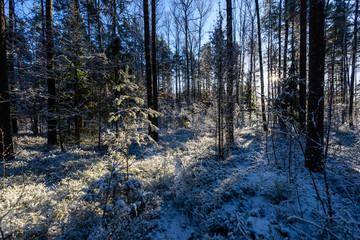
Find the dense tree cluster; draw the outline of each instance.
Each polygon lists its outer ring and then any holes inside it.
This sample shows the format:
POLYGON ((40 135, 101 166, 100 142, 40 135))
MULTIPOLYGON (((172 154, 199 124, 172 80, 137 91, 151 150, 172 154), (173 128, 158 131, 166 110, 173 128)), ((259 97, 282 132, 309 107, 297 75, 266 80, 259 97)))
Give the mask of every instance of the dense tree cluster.
MULTIPOLYGON (((3 135, 1 155, 11 158, 12 149, 11 137, 19 131, 30 131, 34 134, 47 133, 49 145, 80 145, 89 136, 95 136, 101 146, 101 133, 106 129, 113 129, 118 135, 125 124, 120 121, 107 122, 110 114, 126 106, 112 103, 125 93, 117 91, 115 87, 125 83, 119 72, 127 70, 134 76, 140 88, 139 94, 147 95, 147 106, 155 111, 164 106, 176 107, 191 110, 192 104, 197 103, 216 107, 216 143, 221 157, 230 149, 234 139, 234 128, 239 117, 243 125, 246 115, 251 120, 254 114, 260 113, 266 135, 272 133, 278 124, 283 131, 294 127, 306 135, 306 165, 312 170, 322 171, 325 153, 324 146, 333 121, 340 121, 352 127, 358 121, 358 85, 357 77, 358 0, 351 1, 337 0, 325 2, 321 0, 306 0, 225 1, 219 4, 217 20, 206 43, 205 29, 210 24, 209 16, 215 17, 211 1, 195 0, 151 1, 89 0, 68 0, 64 1, 36 0, 26 7, 18 2, 10 0, 7 6, 1 1, 0 23, 1 63, 0 107, 1 111, 0 126, 3 135)), ((149 114, 149 132, 154 140, 158 140, 159 119, 157 115, 149 114)))

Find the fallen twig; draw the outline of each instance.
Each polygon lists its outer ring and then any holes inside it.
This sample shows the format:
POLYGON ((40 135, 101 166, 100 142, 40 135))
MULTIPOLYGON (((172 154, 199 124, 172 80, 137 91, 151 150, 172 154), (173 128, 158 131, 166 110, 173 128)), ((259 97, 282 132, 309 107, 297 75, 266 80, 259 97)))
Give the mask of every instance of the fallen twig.
POLYGON ((288 220, 292 220, 294 219, 299 220, 312 225, 324 230, 337 239, 341 239, 339 240, 343 239, 332 232, 332 231, 311 221, 307 220, 306 219, 295 216, 292 216, 288 217, 288 220))

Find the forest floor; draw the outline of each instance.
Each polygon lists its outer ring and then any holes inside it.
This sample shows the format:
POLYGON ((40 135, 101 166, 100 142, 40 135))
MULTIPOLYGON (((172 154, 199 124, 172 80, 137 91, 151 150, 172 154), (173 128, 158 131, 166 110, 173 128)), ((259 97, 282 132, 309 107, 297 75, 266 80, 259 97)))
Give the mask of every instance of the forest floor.
MULTIPOLYGON (((158 147, 135 147, 131 150, 130 170, 143 186, 143 193, 153 193, 151 205, 146 212, 135 214, 123 211, 105 224, 97 207, 83 200, 84 193, 83 189, 109 173, 109 163, 105 160, 106 150, 100 151, 92 144, 80 148, 68 147, 62 152, 57 148, 48 147, 45 137, 34 137, 24 133, 16 136, 16 158, 5 164, 6 177, 1 176, 0 219, 1 237, 12 239, 202 239, 360 239, 360 135, 358 129, 349 130, 344 127, 334 128, 331 133, 329 155, 326 165, 326 182, 323 174, 311 174, 303 165, 303 155, 301 149, 303 138, 294 134, 280 133, 278 129, 272 129, 273 134, 266 137, 258 120, 249 121, 244 127, 239 122, 235 134, 235 144, 224 159, 219 159, 217 155, 214 124, 208 116, 199 115, 192 120, 192 126, 188 128, 179 128, 169 123, 167 129, 160 132, 161 139, 158 147)), ((4 169, 1 163, 1 175, 4 169)))

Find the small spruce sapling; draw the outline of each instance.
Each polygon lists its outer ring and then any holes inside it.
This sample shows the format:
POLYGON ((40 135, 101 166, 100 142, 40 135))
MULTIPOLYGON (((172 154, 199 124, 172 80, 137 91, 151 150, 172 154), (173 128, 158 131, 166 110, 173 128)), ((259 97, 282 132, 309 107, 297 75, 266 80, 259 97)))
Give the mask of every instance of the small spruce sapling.
POLYGON ((112 134, 108 142, 109 146, 109 153, 103 158, 109 162, 109 173, 100 179, 90 184, 88 189, 82 189, 86 193, 81 199, 92 202, 98 202, 104 219, 111 219, 106 216, 115 215, 125 218, 139 215, 145 208, 145 203, 150 195, 142 190, 142 184, 138 180, 129 177, 135 175, 129 172, 130 163, 129 162, 129 148, 131 144, 136 143, 140 145, 146 144, 150 142, 156 145, 156 142, 150 137, 146 131, 140 130, 149 124, 153 130, 159 131, 148 119, 148 116, 154 117, 159 115, 159 113, 145 106, 145 101, 140 97, 139 88, 132 80, 134 76, 130 74, 127 67, 125 71, 119 70, 123 81, 118 85, 114 86, 114 90, 117 91, 118 95, 114 102, 117 111, 112 113, 109 122, 120 122, 120 131, 112 134))

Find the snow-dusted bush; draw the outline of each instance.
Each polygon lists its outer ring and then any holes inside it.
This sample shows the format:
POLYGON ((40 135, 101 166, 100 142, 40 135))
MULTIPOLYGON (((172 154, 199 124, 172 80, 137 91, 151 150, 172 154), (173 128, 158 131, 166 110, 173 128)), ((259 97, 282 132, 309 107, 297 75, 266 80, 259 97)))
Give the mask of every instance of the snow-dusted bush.
POLYGON ((143 185, 138 180, 128 177, 134 175, 124 172, 125 168, 116 166, 111 166, 111 173, 106 173, 105 176, 98 180, 91 183, 88 188, 81 189, 87 194, 82 195, 82 200, 98 203, 103 215, 104 219, 109 219, 115 216, 129 215, 133 217, 138 216, 144 211, 148 201, 153 198, 153 194, 143 190, 143 185))
POLYGON ((282 180, 276 179, 275 179, 273 184, 268 187, 267 189, 267 193, 266 193, 269 198, 270 199, 276 204, 277 204, 283 201, 288 200, 292 197, 291 195, 294 188, 294 186, 290 184, 289 183, 286 179, 280 179, 282 180))
POLYGON ((180 114, 179 115, 175 117, 175 126, 178 128, 191 128, 192 118, 190 113, 183 110, 182 110, 180 114))

